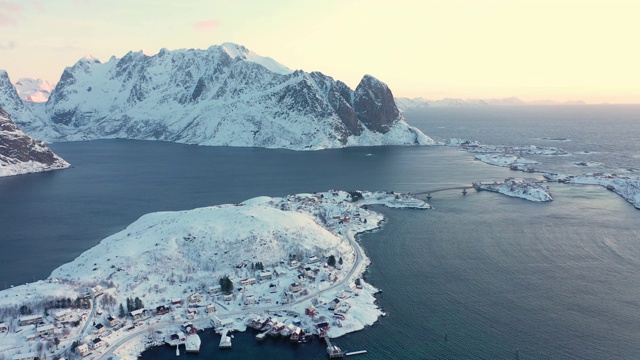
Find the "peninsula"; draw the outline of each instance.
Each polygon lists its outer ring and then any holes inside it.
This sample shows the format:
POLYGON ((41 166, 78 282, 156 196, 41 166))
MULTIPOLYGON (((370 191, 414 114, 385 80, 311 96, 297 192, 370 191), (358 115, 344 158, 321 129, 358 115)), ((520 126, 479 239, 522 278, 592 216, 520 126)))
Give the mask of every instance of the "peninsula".
POLYGON ((248 325, 281 315, 274 324, 294 325, 307 332, 332 338, 370 326, 383 313, 375 304, 374 294, 378 291, 361 277, 370 261, 356 240, 356 234, 378 228, 383 216, 367 208, 368 205, 424 209, 431 208, 428 204, 409 195, 390 192, 330 191, 321 193, 291 195, 283 198, 259 197, 237 204, 221 205, 176 212, 159 212, 145 215, 122 231, 106 238, 73 261, 54 270, 48 279, 11 288, 0 292, 1 331, 7 332, 0 342, 0 351, 9 354, 34 354, 39 357, 70 355, 72 351, 105 359, 113 355, 132 360, 148 346, 163 343, 164 337, 150 342, 151 334, 172 334, 187 320, 195 328, 215 327, 220 333, 236 330, 244 331, 248 325))

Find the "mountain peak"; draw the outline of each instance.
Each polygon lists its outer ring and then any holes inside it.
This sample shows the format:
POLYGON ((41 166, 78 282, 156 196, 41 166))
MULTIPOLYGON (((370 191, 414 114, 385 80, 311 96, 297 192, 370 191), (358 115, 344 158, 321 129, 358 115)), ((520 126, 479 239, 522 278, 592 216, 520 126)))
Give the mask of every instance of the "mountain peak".
POLYGON ((237 58, 262 65, 269 70, 278 74, 287 75, 293 72, 291 69, 269 57, 262 56, 246 48, 245 46, 229 42, 226 42, 218 46, 218 47, 233 59, 237 58))

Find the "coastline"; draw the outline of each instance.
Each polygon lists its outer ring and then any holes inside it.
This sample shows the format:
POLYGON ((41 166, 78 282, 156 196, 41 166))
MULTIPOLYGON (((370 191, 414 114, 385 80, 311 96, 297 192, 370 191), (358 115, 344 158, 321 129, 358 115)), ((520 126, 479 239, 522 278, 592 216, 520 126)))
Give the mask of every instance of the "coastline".
MULTIPOLYGON (((375 303, 374 294, 380 291, 360 278, 370 262, 356 238, 358 234, 380 228, 384 216, 366 209, 366 205, 381 205, 396 208, 431 208, 428 204, 409 195, 386 192, 355 192, 331 191, 323 193, 291 195, 283 198, 258 197, 239 204, 216 206, 185 211, 154 213, 143 216, 124 230, 105 239, 95 247, 82 254, 75 260, 56 269, 48 280, 3 290, 5 301, 0 302, 3 306, 18 305, 24 292, 30 293, 30 305, 39 297, 44 299, 74 292, 80 294, 84 289, 102 287, 92 295, 91 313, 86 310, 80 314, 85 319, 83 328, 62 340, 60 354, 73 341, 98 335, 85 331, 89 322, 102 320, 94 313, 114 313, 118 304, 137 294, 151 309, 174 298, 205 291, 194 267, 175 277, 187 276, 187 281, 178 280, 174 289, 166 285, 166 277, 152 277, 162 270, 149 264, 167 264, 166 253, 158 250, 160 239, 173 238, 165 243, 173 257, 172 275, 180 264, 180 247, 186 248, 192 265, 198 266, 197 256, 211 256, 203 249, 194 258, 194 245, 201 241, 206 247, 226 245, 224 241, 211 243, 211 235, 206 242, 204 234, 233 234, 229 244, 242 243, 251 232, 255 239, 265 239, 278 228, 284 231, 273 238, 281 240, 287 251, 265 250, 270 256, 282 255, 311 242, 301 234, 310 233, 317 238, 313 248, 306 248, 302 268, 287 265, 283 280, 277 283, 289 283, 305 267, 308 278, 303 291, 289 296, 287 303, 280 304, 269 298, 265 288, 271 280, 244 287, 249 290, 234 294, 233 301, 225 302, 217 295, 186 307, 193 305, 199 310, 191 321, 199 328, 210 328, 212 318, 230 319, 228 329, 244 331, 248 320, 267 311, 290 312, 302 315, 313 302, 319 318, 334 318, 328 306, 332 299, 340 298, 346 317, 341 326, 331 326, 325 331, 328 337, 335 338, 373 324, 382 313, 375 303), (345 265, 340 269, 329 267, 312 254, 321 253, 327 256, 335 250, 345 265), (218 228, 212 225, 217 216, 241 229, 218 228), (200 311, 208 302, 217 309, 211 314, 200 311), (258 305, 246 302, 249 292, 258 299, 258 305), (102 302, 105 298, 115 299, 108 306, 102 302), (247 224, 253 224, 254 228, 247 228, 247 224), (300 243, 293 240, 301 236, 300 243)), ((96 349, 93 355, 103 359, 115 355, 123 358, 135 358, 148 347, 159 342, 150 334, 177 326, 185 321, 182 307, 175 307, 171 315, 149 315, 146 319, 134 320, 124 329, 109 329, 101 339, 109 346, 96 349)), ((234 283, 246 275, 245 269, 234 269, 227 264, 227 270, 210 269, 206 276, 215 278, 224 272, 235 274, 234 283)), ((243 251, 256 255, 255 249, 246 244, 243 251)), ((284 260, 266 266, 285 267, 284 260)), ((306 324, 312 326, 315 320, 309 319, 306 324)))

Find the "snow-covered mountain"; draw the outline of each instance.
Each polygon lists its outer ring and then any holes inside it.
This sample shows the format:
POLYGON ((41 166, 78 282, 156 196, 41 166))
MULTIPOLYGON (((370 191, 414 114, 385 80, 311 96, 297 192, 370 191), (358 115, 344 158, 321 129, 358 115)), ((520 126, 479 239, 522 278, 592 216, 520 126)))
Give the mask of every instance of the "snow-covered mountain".
POLYGON ((44 103, 38 103, 23 101, 18 94, 16 89, 5 70, 0 69, 0 105, 18 127, 39 139, 48 139, 55 138, 60 136, 49 121, 45 111, 44 103))
POLYGON ((0 69, 0 107, 2 107, 6 113, 10 115, 14 123, 21 127, 24 127, 32 125, 37 117, 33 113, 23 102, 17 92, 6 71, 0 69))
POLYGON ((28 173, 45 171, 69 167, 69 164, 51 151, 42 141, 33 139, 18 128, 12 121, 7 113, 0 106, 0 177, 28 173))
POLYGON ((41 79, 21 78, 14 84, 17 92, 20 98, 25 101, 32 102, 46 102, 48 99, 52 90, 54 89, 54 85, 46 80, 41 79))
MULTIPOLYGON (((227 43, 204 50, 163 50, 150 57, 140 52, 130 52, 120 59, 113 57, 105 63, 90 57, 84 58, 65 70, 46 104, 46 112, 53 126, 62 135, 51 137, 51 132, 40 134, 48 140, 79 140, 105 138, 153 139, 205 145, 239 146, 299 149, 316 149, 366 145, 402 145, 429 144, 433 141, 417 129, 408 125, 401 116, 388 86, 368 74, 353 91, 344 83, 318 72, 293 71, 269 58, 260 56, 240 45, 227 43)), ((28 129, 40 136, 39 129, 28 129)))

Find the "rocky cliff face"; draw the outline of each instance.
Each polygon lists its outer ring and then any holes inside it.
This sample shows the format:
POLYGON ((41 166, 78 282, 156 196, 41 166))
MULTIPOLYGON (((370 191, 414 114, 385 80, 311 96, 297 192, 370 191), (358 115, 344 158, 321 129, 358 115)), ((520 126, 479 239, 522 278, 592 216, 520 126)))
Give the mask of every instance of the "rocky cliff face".
POLYGON ((406 123, 399 113, 390 90, 385 84, 369 75, 365 76, 354 92, 342 82, 318 72, 292 71, 271 59, 260 56, 239 45, 225 44, 204 50, 163 50, 153 56, 130 52, 120 59, 112 57, 106 64, 87 57, 66 70, 46 103, 46 111, 59 135, 41 134, 48 140, 78 140, 105 138, 153 139, 207 145, 250 146, 297 149, 317 149, 361 145, 407 145, 432 143, 431 139, 406 123))
POLYGON ((5 176, 59 169, 69 167, 69 164, 51 151, 42 141, 33 139, 20 130, 12 121, 7 113, 0 107, 0 176, 5 176))

